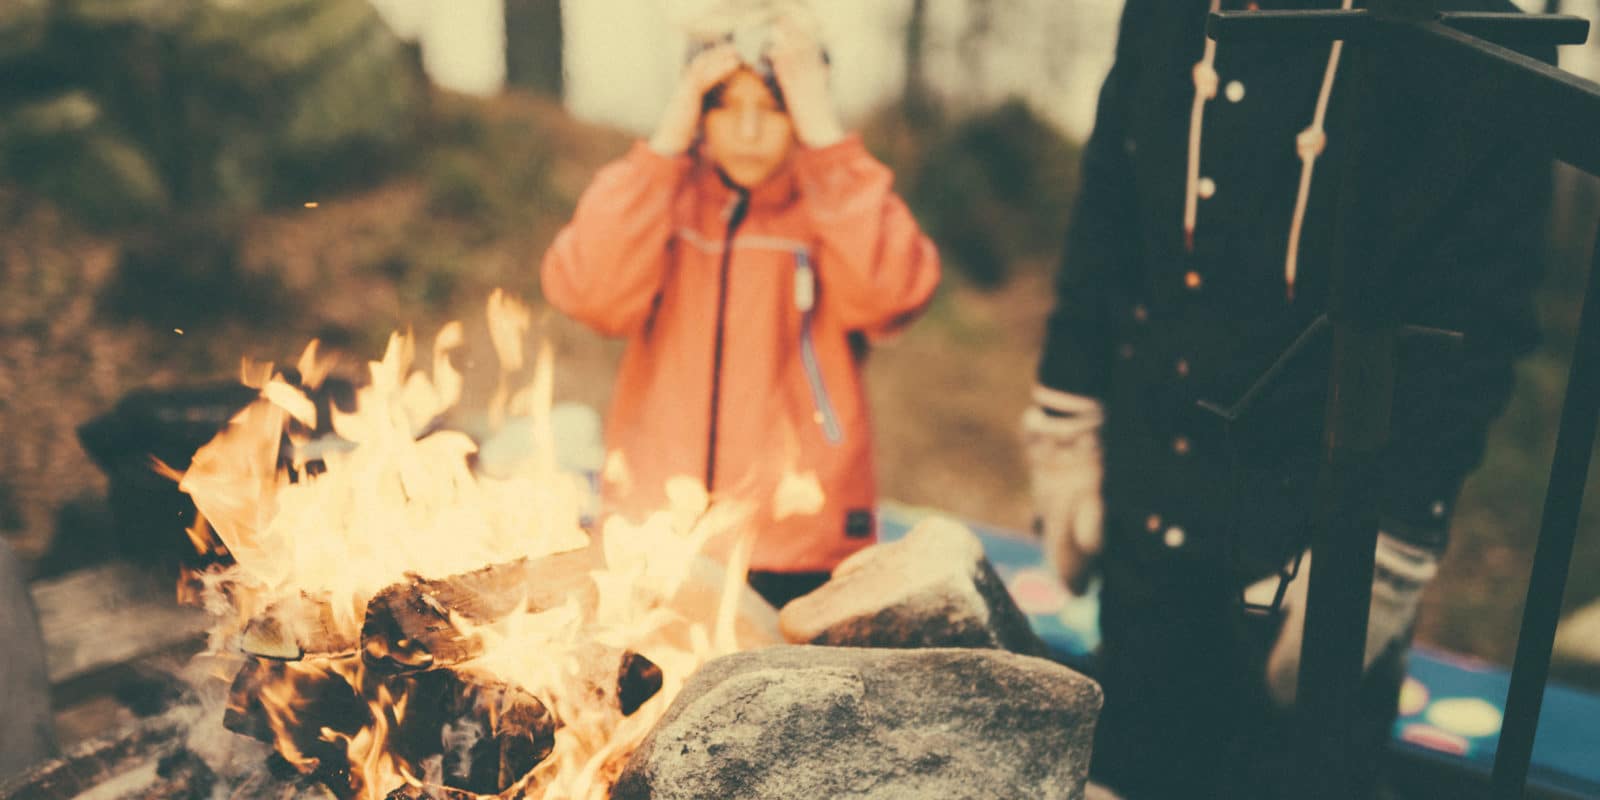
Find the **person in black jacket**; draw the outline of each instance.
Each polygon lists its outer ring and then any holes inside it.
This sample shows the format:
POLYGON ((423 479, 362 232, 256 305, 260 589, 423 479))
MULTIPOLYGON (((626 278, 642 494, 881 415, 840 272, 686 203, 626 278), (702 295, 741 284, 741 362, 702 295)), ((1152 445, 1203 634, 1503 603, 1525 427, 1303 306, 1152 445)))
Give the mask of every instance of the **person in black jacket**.
MULTIPOLYGON (((1128 0, 1084 160, 1083 183, 1068 235, 1032 403, 1023 421, 1040 531, 1049 557, 1074 592, 1100 574, 1103 643, 1096 672, 1106 691, 1092 775, 1131 800, 1152 797, 1273 797, 1294 795, 1288 748, 1303 609, 1304 563, 1279 616, 1242 614, 1239 597, 1271 598, 1278 572, 1307 549, 1327 399, 1328 335, 1316 335, 1231 425, 1199 404, 1233 405, 1325 309, 1334 248, 1336 188, 1349 136, 1337 126, 1342 100, 1338 54, 1325 47, 1208 44, 1203 28, 1208 9, 1244 9, 1245 2, 1128 0)), ((1393 285, 1406 323, 1464 332, 1459 348, 1409 338, 1400 345, 1390 443, 1382 459, 1379 539, 1363 693, 1361 756, 1374 766, 1388 735, 1420 591, 1433 576, 1462 479, 1481 461, 1487 428, 1509 400, 1515 360, 1538 341, 1532 301, 1549 190, 1549 161, 1421 104, 1414 115, 1389 121, 1378 142, 1426 154, 1377 201, 1389 210, 1425 206, 1463 174, 1471 186, 1444 214, 1449 223, 1405 262, 1393 285)), ((1337 3, 1287 0, 1248 5, 1276 9, 1334 8, 1337 3)), ((1506 0, 1445 3, 1458 10, 1513 11, 1506 0)), ((1403 241, 1398 215, 1393 230, 1370 232, 1383 241, 1403 241)))

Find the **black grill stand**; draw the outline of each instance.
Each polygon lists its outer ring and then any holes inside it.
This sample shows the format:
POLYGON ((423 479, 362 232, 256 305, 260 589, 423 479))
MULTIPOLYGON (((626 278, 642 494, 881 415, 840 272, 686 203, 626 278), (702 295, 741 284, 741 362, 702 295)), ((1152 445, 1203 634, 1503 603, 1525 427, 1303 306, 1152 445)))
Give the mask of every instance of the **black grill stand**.
MULTIPOLYGON (((1425 91, 1471 113, 1472 124, 1492 126, 1548 149, 1554 157, 1600 176, 1600 86, 1508 49, 1506 44, 1581 44, 1588 36, 1587 20, 1551 15, 1439 13, 1431 0, 1372 0, 1363 11, 1250 11, 1213 13, 1208 34, 1220 42, 1297 42, 1311 46, 1346 41, 1344 135, 1353 137, 1340 188, 1328 318, 1334 332, 1324 458, 1320 481, 1297 709, 1305 729, 1302 778, 1309 797, 1345 800, 1370 795, 1373 775, 1357 775, 1349 759, 1352 712, 1360 683, 1377 532, 1375 466, 1389 435, 1399 314, 1388 289, 1406 257, 1357 232, 1381 229, 1383 209, 1363 200, 1362 186, 1378 186, 1396 160, 1419 154, 1385 151, 1370 132, 1405 112, 1404 92, 1425 91)), ((1600 312, 1595 295, 1600 276, 1599 232, 1570 373, 1493 777, 1493 798, 1505 800, 1523 796, 1600 408, 1600 312)), ((1430 240, 1428 224, 1406 230, 1409 247, 1430 240)))

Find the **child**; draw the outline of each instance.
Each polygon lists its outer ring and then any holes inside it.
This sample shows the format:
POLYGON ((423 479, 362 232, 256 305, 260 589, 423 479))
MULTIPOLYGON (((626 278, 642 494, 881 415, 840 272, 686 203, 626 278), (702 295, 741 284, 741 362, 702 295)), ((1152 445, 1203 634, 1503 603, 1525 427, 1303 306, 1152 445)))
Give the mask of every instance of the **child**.
POLYGON ((702 481, 714 498, 747 502, 759 534, 752 554, 750 583, 777 607, 817 587, 840 560, 875 540, 875 489, 870 432, 861 374, 866 342, 904 326, 926 306, 940 278, 938 255, 892 187, 893 175, 841 127, 828 95, 826 58, 799 14, 769 10, 745 15, 701 37, 655 135, 600 172, 580 200, 572 222, 559 234, 541 266, 544 294, 557 308, 604 334, 629 339, 607 421, 608 464, 603 491, 609 509, 632 517, 668 507, 665 482, 678 475, 702 481))

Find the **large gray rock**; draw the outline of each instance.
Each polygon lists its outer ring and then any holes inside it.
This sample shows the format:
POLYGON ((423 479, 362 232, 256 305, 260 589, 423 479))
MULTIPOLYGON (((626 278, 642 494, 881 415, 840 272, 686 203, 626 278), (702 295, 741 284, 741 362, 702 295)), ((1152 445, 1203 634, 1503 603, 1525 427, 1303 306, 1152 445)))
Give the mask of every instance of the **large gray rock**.
POLYGON ((781 646, 727 656, 708 663, 695 674, 626 766, 612 793, 614 800, 687 800, 703 798, 782 800, 1024 798, 1075 800, 1083 797, 1093 731, 1103 699, 1096 683, 1053 662, 994 650, 954 649, 906 650, 781 646))
POLYGON ((994 647, 1031 655, 1045 655, 1047 651, 983 554, 982 544, 967 527, 946 518, 930 518, 920 523, 903 539, 864 549, 837 566, 829 583, 787 605, 780 613, 780 628, 789 642, 864 647, 994 647))

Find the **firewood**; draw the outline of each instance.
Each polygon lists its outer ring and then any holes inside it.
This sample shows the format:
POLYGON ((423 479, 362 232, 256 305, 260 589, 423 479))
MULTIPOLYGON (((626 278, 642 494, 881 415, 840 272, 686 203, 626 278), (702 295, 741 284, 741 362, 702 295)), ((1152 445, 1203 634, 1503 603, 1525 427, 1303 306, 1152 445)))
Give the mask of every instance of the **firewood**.
POLYGON ((297 660, 312 656, 333 656, 354 653, 359 645, 353 636, 341 633, 336 623, 332 606, 324 600, 302 596, 298 603, 278 603, 248 622, 242 634, 240 649, 249 655, 280 660, 297 660))
POLYGON ((393 790, 386 796, 386 800, 480 800, 476 796, 469 793, 436 786, 422 787, 406 785, 393 790))
POLYGON ((624 716, 632 715, 641 706, 659 692, 663 684, 663 675, 660 668, 646 657, 632 652, 624 653, 618 676, 618 697, 621 710, 624 716))
POLYGON ((222 723, 227 730, 270 744, 275 740, 267 712, 261 705, 260 692, 265 684, 282 678, 282 664, 257 658, 249 658, 236 674, 230 687, 222 723))
POLYGON ((335 659, 323 658, 292 662, 250 658, 237 674, 231 687, 223 722, 227 729, 271 744, 303 774, 315 777, 337 795, 347 797, 352 791, 348 754, 340 736, 327 736, 328 731, 350 737, 374 723, 369 705, 340 672, 353 672, 355 655, 335 659), (293 698, 285 705, 265 701, 268 696, 293 698))
POLYGON ((396 725, 392 741, 394 754, 416 775, 427 774, 426 762, 440 758, 444 787, 428 787, 433 797, 445 797, 450 789, 480 794, 500 794, 521 780, 552 752, 557 722, 540 701, 525 690, 475 673, 440 669, 413 673, 391 679, 398 690, 406 693, 406 714, 396 725))
POLYGON ((482 641, 458 629, 451 619, 453 614, 475 625, 495 621, 515 611, 520 606, 529 611, 548 610, 576 598, 584 608, 593 608, 598 602, 590 572, 601 566, 600 554, 592 548, 533 559, 521 559, 438 580, 416 579, 391 585, 370 600, 361 634, 363 656, 369 665, 393 671, 419 670, 460 664, 482 653, 482 641))

